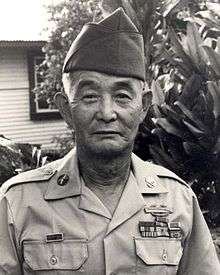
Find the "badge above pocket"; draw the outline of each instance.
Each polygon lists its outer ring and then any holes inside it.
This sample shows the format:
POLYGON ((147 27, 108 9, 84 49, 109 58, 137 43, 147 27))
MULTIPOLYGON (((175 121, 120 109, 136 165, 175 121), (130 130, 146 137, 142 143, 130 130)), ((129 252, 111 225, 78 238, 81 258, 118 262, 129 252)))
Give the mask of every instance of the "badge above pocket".
POLYGON ((87 241, 85 240, 71 240, 67 240, 57 241, 56 242, 50 241, 51 242, 39 241, 23 241, 23 251, 24 259, 27 265, 33 270, 75 270, 79 269, 88 258, 88 254, 87 241))
POLYGON ((169 217, 173 212, 164 205, 162 205, 158 207, 155 205, 150 207, 146 207, 144 210, 146 214, 147 214, 146 219, 139 221, 138 226, 140 234, 141 237, 154 238, 162 237, 171 238, 181 239, 182 237, 182 232, 181 223, 177 221, 170 222, 170 218, 169 217))

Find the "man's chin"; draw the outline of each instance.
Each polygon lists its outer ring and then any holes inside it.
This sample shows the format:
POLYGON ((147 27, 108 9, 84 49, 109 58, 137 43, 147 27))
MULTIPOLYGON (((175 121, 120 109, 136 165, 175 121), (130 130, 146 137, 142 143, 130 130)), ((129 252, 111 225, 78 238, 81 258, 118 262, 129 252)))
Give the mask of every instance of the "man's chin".
POLYGON ((110 144, 99 144, 95 146, 89 146, 88 151, 91 151, 89 152, 95 155, 93 156, 99 157, 99 156, 103 158, 104 157, 114 157, 125 154, 127 150, 128 151, 132 151, 130 150, 132 149, 128 148, 132 146, 124 145, 124 146, 112 143, 108 143, 110 144))

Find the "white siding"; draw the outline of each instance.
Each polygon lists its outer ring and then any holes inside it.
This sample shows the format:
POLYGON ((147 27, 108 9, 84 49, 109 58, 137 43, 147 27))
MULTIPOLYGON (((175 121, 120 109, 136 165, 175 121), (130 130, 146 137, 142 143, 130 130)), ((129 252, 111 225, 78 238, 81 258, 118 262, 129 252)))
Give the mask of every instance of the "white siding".
POLYGON ((54 148, 52 141, 55 136, 65 135, 67 132, 66 124, 61 120, 52 120, 32 121, 30 120, 29 97, 29 93, 28 70, 26 53, 24 49, 0 49, 0 134, 2 134, 6 137, 16 142, 21 142, 33 144, 42 144, 43 148, 54 148))

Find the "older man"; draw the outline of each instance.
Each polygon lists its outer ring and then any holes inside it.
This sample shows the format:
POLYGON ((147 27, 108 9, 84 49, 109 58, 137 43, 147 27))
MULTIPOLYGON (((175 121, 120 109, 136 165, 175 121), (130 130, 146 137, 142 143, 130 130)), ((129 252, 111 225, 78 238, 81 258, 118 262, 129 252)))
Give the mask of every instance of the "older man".
POLYGON ((142 161, 131 152, 139 125, 145 117, 151 97, 144 91, 144 56, 142 36, 122 10, 118 9, 110 16, 97 24, 87 24, 72 45, 64 63, 64 82, 66 94, 57 94, 55 99, 63 117, 76 134, 76 148, 64 158, 39 169, 21 174, 8 181, 2 188, 2 195, 0 207, 0 274, 20 275, 35 274, 85 274, 89 275, 140 274, 219 275, 220 271, 219 265, 211 237, 200 210, 195 196, 187 184, 171 172, 161 167, 142 161))

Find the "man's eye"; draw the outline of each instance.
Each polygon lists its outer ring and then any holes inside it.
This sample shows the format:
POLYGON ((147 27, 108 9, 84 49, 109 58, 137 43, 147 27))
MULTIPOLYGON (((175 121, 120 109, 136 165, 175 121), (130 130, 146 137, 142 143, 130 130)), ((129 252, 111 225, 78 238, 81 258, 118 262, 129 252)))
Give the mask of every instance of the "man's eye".
POLYGON ((82 98, 83 101, 87 103, 97 102, 96 101, 98 100, 98 96, 93 94, 88 94, 90 95, 84 95, 82 98))
POLYGON ((130 101, 131 99, 131 98, 128 94, 124 93, 120 93, 116 95, 116 100, 123 103, 124 101, 125 103, 130 101))

